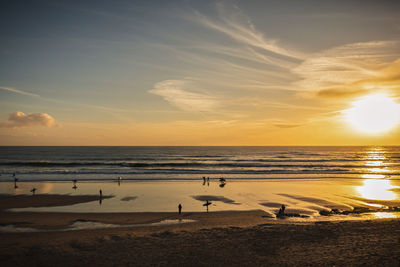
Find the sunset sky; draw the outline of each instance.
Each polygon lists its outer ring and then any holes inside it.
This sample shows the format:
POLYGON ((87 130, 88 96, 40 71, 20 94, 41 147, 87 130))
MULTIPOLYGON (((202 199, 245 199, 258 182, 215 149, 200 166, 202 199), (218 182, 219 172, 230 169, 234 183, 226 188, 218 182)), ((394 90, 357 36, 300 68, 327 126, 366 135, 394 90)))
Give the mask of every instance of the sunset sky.
POLYGON ((32 1, 3 0, 0 11, 0 145, 400 145, 400 1, 139 1, 32 1), (388 116, 391 124, 382 131, 361 131, 357 123, 365 106, 373 108, 370 117, 381 110, 388 112, 377 121, 385 121, 388 116), (350 122, 346 114, 357 107, 357 103, 361 103, 360 114, 354 113, 355 121, 350 122))

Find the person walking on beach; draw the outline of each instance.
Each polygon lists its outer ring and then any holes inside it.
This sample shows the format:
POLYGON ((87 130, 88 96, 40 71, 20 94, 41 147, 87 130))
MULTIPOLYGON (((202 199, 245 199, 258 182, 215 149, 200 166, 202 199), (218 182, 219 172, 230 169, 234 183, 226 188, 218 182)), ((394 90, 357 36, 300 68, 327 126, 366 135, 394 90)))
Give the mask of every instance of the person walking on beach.
POLYGON ((181 215, 182 207, 182 205, 180 204, 178 205, 179 215, 181 215))
POLYGON ((101 199, 103 195, 102 194, 102 190, 100 189, 99 193, 100 199, 101 199))

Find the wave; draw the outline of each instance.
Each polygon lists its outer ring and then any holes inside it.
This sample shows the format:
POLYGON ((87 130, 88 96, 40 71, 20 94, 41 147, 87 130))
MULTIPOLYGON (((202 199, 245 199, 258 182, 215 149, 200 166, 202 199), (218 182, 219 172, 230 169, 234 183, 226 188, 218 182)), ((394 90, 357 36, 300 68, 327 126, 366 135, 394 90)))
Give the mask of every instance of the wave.
MULTIPOLYGON (((288 174, 292 175, 301 174, 318 174, 322 175, 329 174, 342 174, 365 175, 376 175, 395 176, 400 175, 400 171, 388 172, 378 172, 358 171, 338 168, 336 169, 322 170, 303 169, 291 170, 284 169, 262 170, 245 170, 241 169, 221 170, 216 169, 212 170, 196 169, 181 169, 172 168, 168 169, 160 169, 138 170, 123 170, 119 169, 109 170, 60 170, 38 171, 18 171, 17 175, 80 175, 84 174, 103 175, 151 175, 155 174, 166 175, 176 174, 183 175, 187 174, 210 175, 222 175, 241 174, 246 175, 257 174, 264 175, 277 174, 284 175, 288 174)), ((2 172, 3 175, 12 175, 12 172, 2 172)))
MULTIPOLYGON (((251 160, 253 161, 245 160, 234 160, 236 161, 224 162, 198 162, 194 161, 188 162, 99 162, 95 161, 85 162, 55 162, 49 161, 27 162, 1 162, 0 166, 34 167, 91 167, 95 166, 112 167, 152 168, 163 167, 223 167, 232 168, 259 167, 270 168, 274 167, 285 168, 332 168, 336 167, 347 168, 373 168, 376 166, 369 166, 362 163, 362 161, 336 160, 251 160), (343 162, 357 162, 360 164, 331 164, 336 162, 340 163, 343 162), (300 164, 302 163, 315 163, 313 164, 300 164)), ((379 168, 390 167, 400 167, 400 164, 394 164, 400 161, 387 161, 379 168)))

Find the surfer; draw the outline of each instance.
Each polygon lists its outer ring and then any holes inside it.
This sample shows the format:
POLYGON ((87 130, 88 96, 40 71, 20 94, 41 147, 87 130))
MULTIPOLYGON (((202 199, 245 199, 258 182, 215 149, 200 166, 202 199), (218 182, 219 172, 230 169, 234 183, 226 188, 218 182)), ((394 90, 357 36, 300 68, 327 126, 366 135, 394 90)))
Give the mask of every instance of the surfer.
POLYGON ((208 208, 210 204, 211 206, 212 202, 209 202, 207 199, 205 204, 202 205, 205 206, 206 206, 207 214, 209 209, 210 208, 208 208))

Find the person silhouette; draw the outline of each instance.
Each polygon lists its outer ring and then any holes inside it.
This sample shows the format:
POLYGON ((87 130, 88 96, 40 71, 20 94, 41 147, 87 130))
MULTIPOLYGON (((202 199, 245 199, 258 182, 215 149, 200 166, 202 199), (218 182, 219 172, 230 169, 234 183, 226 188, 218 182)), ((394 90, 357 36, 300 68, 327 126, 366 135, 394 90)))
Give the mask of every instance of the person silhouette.
POLYGON ((203 177, 203 187, 206 183, 206 177, 203 176, 202 179, 203 177))
POLYGON ((31 189, 32 195, 35 195, 35 193, 37 189, 36 188, 32 188, 34 189, 31 189))
POLYGON ((77 184, 76 186, 77 180, 75 179, 71 182, 73 182, 73 187, 72 187, 75 191, 77 188, 77 184))
POLYGON ((207 213, 208 213, 209 207, 209 205, 213 204, 207 200, 206 199, 206 203, 202 205, 207 207, 206 208, 207 213))
POLYGON ((18 188, 17 184, 18 180, 19 179, 15 177, 14 180, 14 188, 17 189, 18 188))
POLYGON ((284 217, 285 215, 285 208, 286 208, 284 204, 282 204, 282 205, 278 212, 277 217, 280 218, 284 217))
POLYGON ((179 215, 181 215, 182 207, 182 205, 180 204, 178 205, 179 215))
POLYGON ((99 203, 101 206, 102 202, 103 194, 102 195, 102 191, 100 188, 99 193, 99 203))

